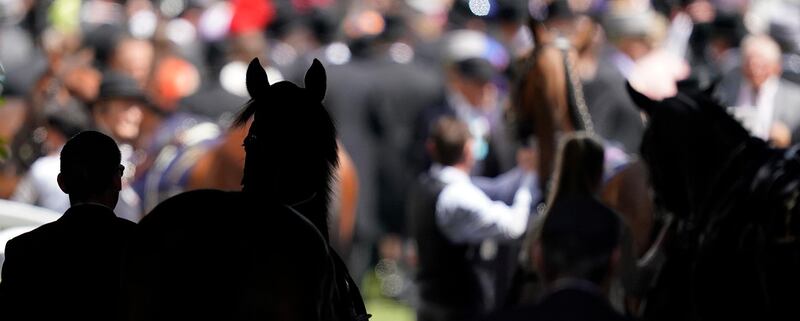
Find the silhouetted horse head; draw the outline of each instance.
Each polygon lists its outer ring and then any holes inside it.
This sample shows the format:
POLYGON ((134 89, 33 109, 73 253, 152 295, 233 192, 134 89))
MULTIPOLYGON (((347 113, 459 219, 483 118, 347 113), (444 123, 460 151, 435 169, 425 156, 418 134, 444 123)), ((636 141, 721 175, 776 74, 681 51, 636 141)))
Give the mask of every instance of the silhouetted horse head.
POLYGON ((679 217, 688 217, 701 206, 721 169, 737 150, 749 137, 748 132, 717 103, 711 99, 710 90, 701 90, 690 88, 681 88, 676 96, 659 101, 655 101, 638 92, 628 84, 628 91, 634 102, 647 114, 648 122, 641 146, 641 156, 649 166, 652 184, 661 205, 679 217))
POLYGON ((245 139, 244 146, 246 152, 244 172, 242 183, 245 191, 256 193, 261 197, 265 197, 290 205, 295 205, 313 200, 325 206, 329 198, 329 185, 338 164, 336 132, 332 119, 322 104, 326 89, 326 73, 321 63, 315 59, 305 76, 305 89, 284 80, 270 86, 265 70, 256 58, 252 60, 248 68, 246 82, 248 91, 252 98, 246 105, 236 120, 236 124, 240 126, 245 124, 254 116, 248 135, 245 139))

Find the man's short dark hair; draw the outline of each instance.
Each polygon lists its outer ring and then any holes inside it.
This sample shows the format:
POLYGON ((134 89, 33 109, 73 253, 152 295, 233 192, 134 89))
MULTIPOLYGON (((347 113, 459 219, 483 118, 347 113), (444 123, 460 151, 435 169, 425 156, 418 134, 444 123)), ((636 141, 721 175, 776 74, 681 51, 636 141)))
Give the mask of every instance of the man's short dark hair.
POLYGON ((442 116, 435 122, 429 139, 433 144, 433 153, 432 158, 437 162, 446 166, 454 165, 462 160, 465 145, 471 137, 468 127, 465 123, 451 116, 442 116))
POLYGON ((457 61, 454 66, 455 70, 461 77, 483 84, 490 82, 495 75, 495 70, 492 64, 486 58, 474 57, 457 61))
POLYGON ((60 159, 60 171, 63 182, 71 197, 84 198, 90 195, 102 193, 110 188, 115 175, 120 175, 121 163, 121 155, 117 144, 111 137, 96 131, 83 131, 68 140, 61 152, 60 159))
POLYGON ((617 214, 594 199, 588 198, 578 199, 572 198, 562 202, 556 202, 548 213, 542 227, 540 241, 544 266, 544 279, 549 282, 554 282, 557 278, 566 277, 588 280, 600 285, 609 274, 613 252, 619 246, 622 228, 622 222, 617 214))

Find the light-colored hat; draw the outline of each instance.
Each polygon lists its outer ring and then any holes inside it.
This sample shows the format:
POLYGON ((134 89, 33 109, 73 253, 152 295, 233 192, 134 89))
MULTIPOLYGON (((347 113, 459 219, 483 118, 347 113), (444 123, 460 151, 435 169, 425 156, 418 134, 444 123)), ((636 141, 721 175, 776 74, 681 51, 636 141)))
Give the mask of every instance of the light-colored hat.
POLYGON ((613 41, 621 38, 636 37, 651 37, 656 30, 655 25, 657 18, 657 14, 649 8, 641 8, 626 7, 622 8, 616 8, 611 10, 602 17, 602 24, 608 38, 613 41))

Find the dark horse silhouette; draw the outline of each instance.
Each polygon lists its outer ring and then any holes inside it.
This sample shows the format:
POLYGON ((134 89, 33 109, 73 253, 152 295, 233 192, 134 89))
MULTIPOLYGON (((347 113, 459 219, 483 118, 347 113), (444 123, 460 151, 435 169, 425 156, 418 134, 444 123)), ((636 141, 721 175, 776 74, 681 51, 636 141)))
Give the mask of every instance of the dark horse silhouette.
POLYGON ((800 156, 797 147, 787 150, 773 149, 761 140, 753 137, 704 91, 682 87, 676 97, 654 102, 628 85, 628 90, 635 103, 648 115, 648 124, 641 148, 642 156, 649 167, 657 203, 674 217, 662 249, 667 259, 646 302, 644 318, 651 320, 715 320, 748 319, 780 320, 800 318, 800 297, 795 293, 800 287, 800 250, 796 236, 800 230, 797 204, 800 180, 800 156))
POLYGON ((247 70, 247 88, 252 98, 238 117, 237 124, 242 126, 254 117, 244 142, 245 160, 242 192, 225 192, 217 190, 202 190, 187 192, 168 199, 152 210, 140 223, 131 244, 125 267, 126 314, 129 320, 174 320, 178 319, 251 320, 362 320, 368 318, 359 293, 340 258, 328 245, 327 214, 331 180, 338 164, 336 132, 333 122, 322 104, 326 87, 325 69, 316 59, 305 76, 305 89, 285 81, 271 85, 258 60, 254 59, 247 70))

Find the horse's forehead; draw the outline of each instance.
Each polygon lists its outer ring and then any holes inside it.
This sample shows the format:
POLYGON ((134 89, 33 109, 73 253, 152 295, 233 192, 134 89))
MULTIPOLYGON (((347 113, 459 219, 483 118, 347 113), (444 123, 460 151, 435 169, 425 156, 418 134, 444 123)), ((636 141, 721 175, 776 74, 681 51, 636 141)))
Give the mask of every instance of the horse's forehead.
POLYGON ((686 96, 679 97, 675 96, 667 99, 657 106, 654 106, 654 110, 656 110, 662 114, 668 114, 674 117, 690 117, 699 113, 701 111, 697 108, 698 104, 693 98, 686 96))
POLYGON ((267 93, 261 97, 261 101, 258 103, 274 103, 301 102, 305 102, 308 98, 308 96, 305 89, 297 86, 293 83, 286 81, 281 81, 270 86, 266 89, 267 93))
POLYGON ((280 81, 270 86, 270 90, 272 91, 279 92, 288 92, 286 93, 300 92, 302 88, 291 82, 287 81, 280 81))

